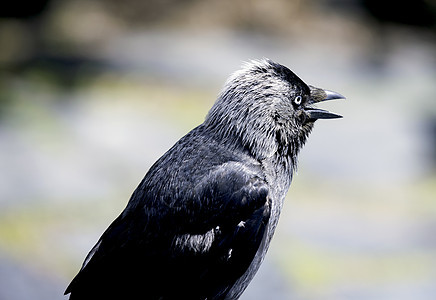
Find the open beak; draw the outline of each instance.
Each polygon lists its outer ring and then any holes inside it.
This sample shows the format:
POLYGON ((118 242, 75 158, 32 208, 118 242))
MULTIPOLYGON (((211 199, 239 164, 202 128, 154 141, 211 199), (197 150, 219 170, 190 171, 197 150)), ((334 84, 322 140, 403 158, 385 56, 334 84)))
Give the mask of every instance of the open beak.
MULTIPOLYGON (((343 95, 332 91, 316 88, 312 88, 311 97, 308 103, 309 105, 330 100, 345 99, 343 95)), ((328 111, 316 108, 310 107, 306 107, 305 110, 311 121, 314 121, 318 119, 329 119, 342 118, 342 116, 328 111)))

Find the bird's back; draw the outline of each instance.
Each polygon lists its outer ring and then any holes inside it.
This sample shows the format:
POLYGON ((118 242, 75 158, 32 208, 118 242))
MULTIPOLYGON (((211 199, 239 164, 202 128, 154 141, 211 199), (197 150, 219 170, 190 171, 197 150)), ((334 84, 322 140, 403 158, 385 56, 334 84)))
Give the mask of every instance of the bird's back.
MULTIPOLYGON (((67 292, 71 292, 71 299, 137 299, 140 294, 146 299, 226 299, 234 284, 248 269, 263 238, 269 218, 268 189, 259 163, 242 149, 228 148, 215 141, 200 125, 183 138, 153 165, 133 194, 128 206, 106 231, 88 256, 80 272, 68 287, 67 292)), ((246 283, 238 288, 245 289, 246 283)))

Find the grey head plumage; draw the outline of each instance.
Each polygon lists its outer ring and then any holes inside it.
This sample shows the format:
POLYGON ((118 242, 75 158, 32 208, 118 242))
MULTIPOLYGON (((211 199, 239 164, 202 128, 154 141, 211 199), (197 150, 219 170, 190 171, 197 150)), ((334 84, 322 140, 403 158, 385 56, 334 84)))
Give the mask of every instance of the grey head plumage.
POLYGON ((295 167, 297 154, 305 142, 314 125, 315 119, 326 118, 337 118, 341 116, 322 110, 313 108, 312 105, 320 101, 345 98, 337 93, 307 85, 294 73, 286 67, 267 59, 249 61, 241 69, 230 76, 217 100, 206 117, 205 124, 209 127, 214 129, 221 139, 237 140, 250 151, 253 156, 260 160, 275 156, 285 159, 290 160, 291 165, 295 167))

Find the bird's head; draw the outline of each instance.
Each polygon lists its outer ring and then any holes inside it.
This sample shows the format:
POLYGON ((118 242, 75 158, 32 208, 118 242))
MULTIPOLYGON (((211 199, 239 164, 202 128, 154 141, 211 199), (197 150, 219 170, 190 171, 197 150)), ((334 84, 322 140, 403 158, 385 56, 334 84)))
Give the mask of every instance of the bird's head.
POLYGON ((241 142, 257 159, 263 159, 277 154, 287 156, 295 162, 298 152, 304 143, 314 124, 317 119, 329 119, 338 118, 342 116, 312 106, 319 102, 336 99, 345 99, 340 94, 305 84, 299 77, 286 67, 265 58, 264 60, 248 62, 242 69, 236 72, 229 78, 217 100, 206 117, 205 124, 216 132, 224 139, 235 139, 241 142))

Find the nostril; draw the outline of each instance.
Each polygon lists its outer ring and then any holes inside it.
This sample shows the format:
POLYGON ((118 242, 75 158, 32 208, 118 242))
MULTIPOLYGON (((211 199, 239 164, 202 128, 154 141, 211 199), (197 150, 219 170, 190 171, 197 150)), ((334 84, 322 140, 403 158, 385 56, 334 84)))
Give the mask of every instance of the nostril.
POLYGON ((306 122, 308 118, 307 114, 302 110, 301 110, 296 113, 296 119, 298 123, 302 124, 306 123, 306 122))

